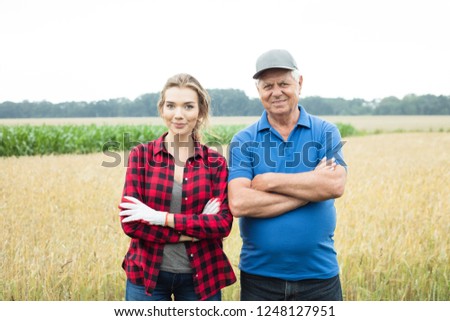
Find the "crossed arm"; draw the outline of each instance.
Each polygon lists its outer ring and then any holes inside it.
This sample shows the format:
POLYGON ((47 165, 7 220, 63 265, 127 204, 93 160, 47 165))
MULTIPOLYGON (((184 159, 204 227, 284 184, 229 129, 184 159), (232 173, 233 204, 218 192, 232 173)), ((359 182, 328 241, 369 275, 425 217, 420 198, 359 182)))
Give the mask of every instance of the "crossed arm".
POLYGON ((256 176, 251 180, 244 178, 237 178, 230 181, 228 186, 230 207, 233 216, 238 217, 244 217, 265 218, 278 216, 286 212, 305 205, 310 202, 317 202, 339 197, 343 195, 346 179, 346 172, 345 168, 333 162, 328 163, 323 159, 313 171, 293 174, 277 173, 270 173, 260 174, 256 176))
POLYGON ((123 230, 128 236, 156 243, 175 243, 210 238, 217 239, 227 236, 230 232, 233 218, 230 213, 227 198, 227 181, 228 169, 226 163, 221 166, 214 167, 215 171, 211 176, 211 184, 210 188, 213 194, 211 200, 200 210, 200 200, 193 210, 198 210, 198 214, 188 215, 155 210, 155 203, 146 204, 142 201, 147 192, 142 181, 146 174, 146 168, 139 166, 136 148, 130 154, 123 193, 123 200, 119 206, 121 210, 120 215, 123 230))

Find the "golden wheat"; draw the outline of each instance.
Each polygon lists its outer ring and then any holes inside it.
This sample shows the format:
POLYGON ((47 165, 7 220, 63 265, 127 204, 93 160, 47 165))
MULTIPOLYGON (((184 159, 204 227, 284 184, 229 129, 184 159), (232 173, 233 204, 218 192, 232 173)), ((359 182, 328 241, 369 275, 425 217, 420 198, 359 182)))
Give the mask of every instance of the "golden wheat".
MULTIPOLYGON (((345 195, 337 200, 338 222, 335 238, 341 270, 345 300, 450 300, 449 275, 449 234, 450 230, 449 179, 450 133, 416 133, 411 134, 391 134, 350 138, 344 146, 344 152, 349 168, 348 180, 345 195)), ((1 215, 0 282, 0 300, 123 300, 125 276, 120 266, 129 241, 120 228, 117 205, 121 194, 125 171, 123 160, 118 167, 103 167, 102 162, 112 161, 103 154, 33 157, 1 158, 0 211, 1 215)), ((236 220, 232 232, 223 245, 237 273, 241 241, 239 237, 238 225, 236 220)), ((225 300, 239 300, 239 283, 224 289, 223 296, 225 300)))

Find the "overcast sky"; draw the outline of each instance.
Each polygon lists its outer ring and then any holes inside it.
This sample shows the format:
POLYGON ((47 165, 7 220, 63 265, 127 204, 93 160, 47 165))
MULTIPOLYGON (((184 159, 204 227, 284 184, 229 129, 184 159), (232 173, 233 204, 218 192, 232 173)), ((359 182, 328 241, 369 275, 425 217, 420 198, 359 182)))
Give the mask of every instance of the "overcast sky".
POLYGON ((179 72, 190 72, 207 88, 235 88, 244 90, 249 97, 256 97, 257 93, 252 78, 257 57, 264 51, 274 48, 288 49, 296 59, 304 78, 303 96, 312 96, 375 99, 390 96, 402 97, 410 93, 419 94, 450 95, 450 1, 444 0, 405 1, 385 0, 368 1, 354 0, 203 0, 175 1, 127 0, 0 0, 0 101, 91 101, 123 97, 134 99, 142 94, 159 91, 168 77, 179 72))

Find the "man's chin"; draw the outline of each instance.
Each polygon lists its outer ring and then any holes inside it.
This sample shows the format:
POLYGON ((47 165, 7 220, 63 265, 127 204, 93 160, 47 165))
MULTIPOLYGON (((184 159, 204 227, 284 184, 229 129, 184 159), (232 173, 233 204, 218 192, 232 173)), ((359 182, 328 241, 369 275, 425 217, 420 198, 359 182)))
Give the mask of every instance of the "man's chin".
POLYGON ((291 110, 291 108, 285 104, 281 105, 272 105, 270 109, 270 112, 275 113, 289 113, 291 110))

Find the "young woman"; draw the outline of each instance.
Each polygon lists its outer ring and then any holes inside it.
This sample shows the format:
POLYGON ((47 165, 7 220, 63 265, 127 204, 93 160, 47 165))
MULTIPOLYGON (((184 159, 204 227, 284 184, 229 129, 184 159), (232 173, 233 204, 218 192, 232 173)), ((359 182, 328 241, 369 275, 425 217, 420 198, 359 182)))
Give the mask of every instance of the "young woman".
POLYGON ((120 215, 124 232, 132 239, 122 265, 127 275, 125 300, 221 300, 221 289, 235 282, 236 278, 229 261, 222 249, 222 239, 228 235, 231 229, 233 218, 228 208, 227 191, 227 182, 228 170, 225 158, 215 151, 200 143, 199 130, 208 118, 210 100, 208 94, 193 76, 186 74, 178 74, 168 79, 160 95, 158 106, 159 112, 169 131, 155 140, 135 147, 131 150, 125 181, 120 215))

